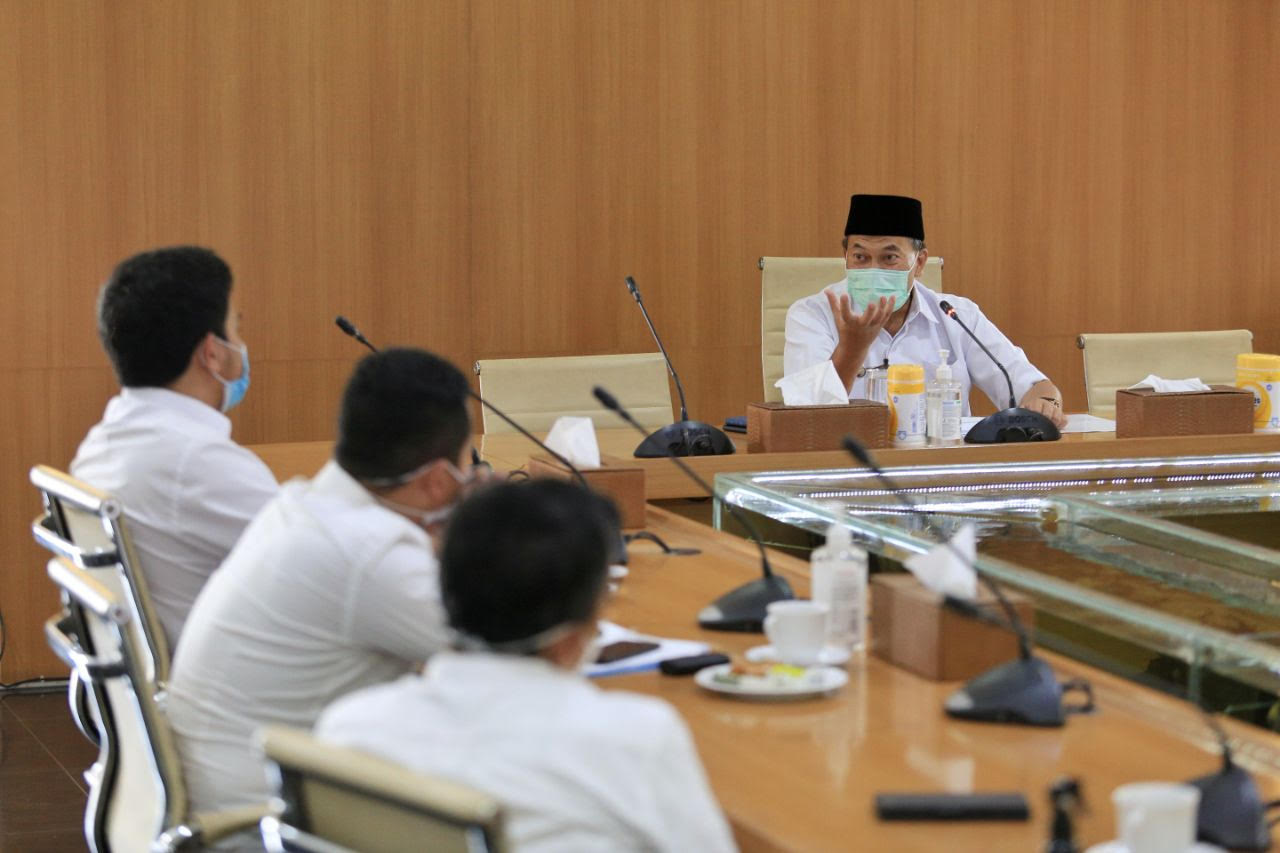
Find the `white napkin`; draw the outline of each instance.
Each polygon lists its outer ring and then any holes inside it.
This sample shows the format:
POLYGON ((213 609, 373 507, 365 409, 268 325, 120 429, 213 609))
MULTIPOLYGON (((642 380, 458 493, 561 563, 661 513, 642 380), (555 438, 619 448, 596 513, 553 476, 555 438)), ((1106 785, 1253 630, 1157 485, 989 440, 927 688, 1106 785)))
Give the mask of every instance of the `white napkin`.
POLYGON ((942 595, 972 601, 977 597, 977 576, 972 564, 976 554, 976 532, 973 524, 967 523, 960 528, 949 542, 965 558, 964 562, 944 544, 938 544, 926 553, 913 555, 905 561, 905 566, 925 587, 942 595))
POLYGON ((562 416, 554 422, 545 442, 549 447, 562 455, 577 467, 584 469, 601 467, 600 453, 593 423, 590 417, 562 416))
POLYGON ((781 389, 784 405, 802 405, 849 404, 849 395, 830 360, 782 378, 775 383, 775 387, 781 389))
POLYGON ((1149 388, 1158 393, 1200 391, 1207 391, 1212 389, 1197 377, 1178 380, 1173 380, 1161 378, 1152 374, 1128 388, 1132 389, 1149 388))

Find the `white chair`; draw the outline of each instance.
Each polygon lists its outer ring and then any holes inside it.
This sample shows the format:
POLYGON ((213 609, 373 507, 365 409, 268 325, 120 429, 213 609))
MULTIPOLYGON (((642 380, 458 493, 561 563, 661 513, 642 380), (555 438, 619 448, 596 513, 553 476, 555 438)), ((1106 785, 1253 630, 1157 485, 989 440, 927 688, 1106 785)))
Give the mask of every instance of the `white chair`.
MULTIPOLYGON (((597 429, 622 427, 616 415, 604 409, 592 395, 592 388, 598 384, 611 391, 643 426, 656 429, 674 422, 671 393, 665 361, 660 353, 479 360, 475 364, 482 396, 531 431, 548 431, 558 417, 566 415, 591 417, 597 429)), ((486 434, 514 432, 511 427, 483 408, 483 427, 486 434)))
MULTIPOLYGON (((788 309, 797 300, 817 293, 843 276, 845 267, 843 257, 808 258, 760 257, 758 264, 761 271, 762 335, 762 370, 765 402, 781 402, 781 391, 773 386, 783 375, 783 353, 785 341, 785 320, 788 309)), ((944 258, 929 256, 920 278, 921 283, 932 290, 941 292, 944 258)))
POLYGON ((138 646, 137 633, 130 629, 131 609, 120 597, 89 573, 62 556, 48 562, 48 575, 62 591, 65 612, 46 621, 45 634, 54 652, 90 686, 96 700, 100 750, 85 811, 84 828, 86 843, 93 852, 194 850, 237 831, 254 827, 267 811, 266 805, 206 814, 190 814, 182 770, 169 725, 160 708, 160 698, 142 666, 147 653, 138 646))
POLYGON ((1117 391, 1135 384, 1151 373, 1170 380, 1198 377, 1206 384, 1234 384, 1236 355, 1252 352, 1252 333, 1248 330, 1233 330, 1180 332, 1080 334, 1076 344, 1083 352, 1084 373, 1089 411, 1091 415, 1111 419, 1115 418, 1115 396, 1117 391))
POLYGON ((262 819, 263 839, 269 851, 296 853, 391 853, 418 849, 435 853, 499 853, 505 849, 502 811, 496 800, 467 786, 415 772, 362 752, 321 742, 302 730, 269 726, 260 736, 278 798, 272 802, 273 814, 262 819))

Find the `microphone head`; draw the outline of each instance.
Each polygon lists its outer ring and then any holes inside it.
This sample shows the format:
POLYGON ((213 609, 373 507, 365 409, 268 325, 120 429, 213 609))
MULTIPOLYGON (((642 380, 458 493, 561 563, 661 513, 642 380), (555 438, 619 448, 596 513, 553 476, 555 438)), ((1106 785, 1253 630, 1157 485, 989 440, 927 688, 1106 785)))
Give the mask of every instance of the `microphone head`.
POLYGON ((955 319, 955 310, 951 304, 945 300, 939 302, 939 306, 944 313, 949 316, 955 319))
POLYGON ((877 468, 865 446, 851 435, 846 434, 842 440, 842 447, 858 461, 865 466, 874 470, 877 468))
POLYGON ((593 386, 592 392, 593 396, 603 405, 612 411, 619 412, 621 408, 617 399, 609 392, 601 386, 593 386))
POLYGON ((353 324, 348 319, 341 315, 338 315, 335 319, 335 323, 341 331, 350 336, 354 337, 357 335, 357 331, 353 324))
POLYGON ((629 275, 625 277, 624 281, 628 290, 634 295, 638 289, 635 281, 632 276, 629 275))

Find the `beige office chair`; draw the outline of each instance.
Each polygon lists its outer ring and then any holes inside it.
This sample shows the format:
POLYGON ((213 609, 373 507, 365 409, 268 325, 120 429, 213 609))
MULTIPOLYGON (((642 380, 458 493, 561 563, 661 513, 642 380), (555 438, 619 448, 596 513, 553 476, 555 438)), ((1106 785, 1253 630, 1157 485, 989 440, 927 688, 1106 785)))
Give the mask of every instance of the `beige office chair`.
POLYGON ((1131 386, 1152 374, 1168 379, 1198 377, 1206 384, 1234 384, 1236 355, 1252 352, 1252 331, 1240 330, 1144 333, 1085 334, 1078 335, 1077 345, 1083 352, 1084 372, 1089 414, 1110 419, 1115 418, 1115 395, 1117 390, 1131 386))
MULTIPOLYGON (((666 366, 661 353, 480 360, 475 363, 482 396, 530 431, 548 431, 558 417, 566 415, 591 417, 597 429, 624 427, 615 414, 603 408, 591 393, 593 386, 600 385, 612 392, 642 425, 652 430, 674 422, 672 401, 666 366)), ((512 428, 485 408, 482 413, 485 434, 514 432, 512 428)))
MULTIPOLYGON (((781 391, 773 386, 783 376, 783 353, 785 341, 785 320, 788 309, 798 299, 815 294, 842 277, 845 269, 843 257, 810 258, 761 257, 758 262, 761 273, 762 330, 762 361, 764 402, 782 402, 781 391)), ((928 257, 920 281, 931 290, 941 293, 942 283, 943 257, 928 257)))
POLYGON ((389 853, 418 849, 435 853, 496 853, 505 849, 502 809, 492 797, 454 782, 417 773, 374 756, 319 741, 301 730, 269 726, 260 736, 278 798, 272 802, 274 814, 262 819, 262 834, 268 850, 274 853, 301 851, 309 853, 389 853))
POLYGON ((143 669, 148 653, 140 647, 137 632, 130 629, 131 609, 114 591, 63 556, 48 562, 48 575, 61 590, 65 612, 46 621, 45 634, 54 652, 90 686, 96 701, 100 751, 86 807, 84 823, 85 838, 91 852, 194 850, 238 830, 253 828, 267 811, 266 805, 199 815, 188 814, 186 789, 168 721, 160 710, 156 688, 143 669))

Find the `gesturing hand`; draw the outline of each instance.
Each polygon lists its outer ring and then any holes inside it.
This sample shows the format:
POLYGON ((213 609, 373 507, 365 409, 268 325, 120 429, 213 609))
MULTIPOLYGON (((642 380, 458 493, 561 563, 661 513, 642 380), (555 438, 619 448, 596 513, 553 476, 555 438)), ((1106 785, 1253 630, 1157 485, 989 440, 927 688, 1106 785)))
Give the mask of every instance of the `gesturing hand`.
POLYGON ((896 307, 894 297, 881 297, 877 302, 869 304, 861 315, 854 313, 849 294, 838 294, 828 289, 825 294, 835 319, 839 340, 831 359, 846 387, 851 387, 857 371, 865 359, 870 346, 889 319, 896 307))

